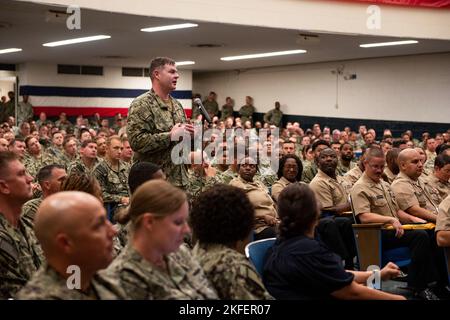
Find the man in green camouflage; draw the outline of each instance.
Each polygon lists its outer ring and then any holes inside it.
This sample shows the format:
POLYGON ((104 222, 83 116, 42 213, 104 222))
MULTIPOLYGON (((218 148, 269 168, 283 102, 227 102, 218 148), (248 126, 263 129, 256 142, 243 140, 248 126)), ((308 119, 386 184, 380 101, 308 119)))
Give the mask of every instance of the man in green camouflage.
POLYGON ((46 157, 51 163, 55 163, 63 165, 65 160, 64 157, 64 150, 63 146, 64 138, 63 134, 61 132, 57 131, 52 134, 52 145, 46 149, 46 157))
POLYGON ((92 174, 95 168, 100 161, 97 157, 97 145, 95 141, 90 140, 86 140, 82 142, 80 150, 80 159, 77 160, 71 163, 68 170, 68 174, 77 173, 83 173, 92 174))
POLYGON ((182 136, 186 133, 192 135, 194 131, 192 124, 186 124, 186 117, 183 108, 179 102, 169 94, 175 89, 179 75, 174 61, 169 58, 158 57, 152 60, 150 67, 150 76, 152 83, 152 89, 135 99, 132 103, 129 110, 127 130, 127 135, 131 146, 135 153, 134 157, 136 161, 147 161, 152 162, 160 166, 167 176, 168 181, 177 186, 186 188, 188 184, 187 168, 185 164, 176 164, 172 161, 171 156, 172 149, 178 142, 178 137, 182 136))
POLYGON ((211 91, 208 96, 203 102, 204 107, 212 119, 213 117, 218 115, 219 109, 218 102, 217 104, 216 98, 217 100, 217 95, 215 92, 211 91))
POLYGON ((99 299, 126 299, 125 295, 117 285, 113 290, 109 285, 105 287, 96 276, 96 272, 101 269, 106 268, 113 258, 112 241, 116 231, 106 217, 106 213, 99 200, 93 196, 86 193, 74 191, 67 191, 53 195, 44 200, 36 216, 35 231, 44 252, 47 262, 33 276, 24 288, 17 294, 17 298, 31 300, 76 300, 99 299))
POLYGON ((229 117, 233 117, 234 111, 234 102, 232 98, 231 97, 227 97, 226 99, 226 103, 222 106, 221 115, 221 116, 220 120, 224 121, 229 117))
POLYGON ((241 117, 241 123, 244 124, 245 124, 246 121, 251 121, 249 122, 253 123, 253 119, 252 118, 255 111, 255 108, 253 104, 253 98, 249 96, 246 96, 246 104, 240 108, 239 113, 239 114, 241 117))
POLYGON ((270 124, 270 125, 274 125, 277 127, 281 127, 282 123, 283 113, 280 109, 280 102, 276 101, 275 104, 275 108, 267 112, 264 116, 264 122, 270 124))
POLYGON ((22 222, 21 215, 21 210, 24 203, 31 198, 32 194, 31 184, 32 180, 31 176, 27 174, 25 168, 16 155, 10 152, 2 152, 0 155, 0 280, 0 299, 7 299, 13 297, 22 288, 41 265, 43 261, 42 250, 38 244, 33 231, 22 222))
POLYGON ((61 185, 67 176, 65 168, 63 166, 55 164, 51 164, 41 168, 37 175, 37 180, 41 188, 42 192, 42 196, 38 198, 31 199, 25 203, 22 209, 22 214, 23 222, 28 225, 32 229, 34 226, 34 221, 35 215, 39 207, 44 199, 53 194, 60 191, 61 185))
POLYGON ((106 158, 96 166, 93 172, 101 187, 103 200, 105 203, 109 203, 113 205, 113 210, 116 205, 128 205, 129 203, 128 180, 129 166, 119 159, 122 151, 122 142, 118 136, 110 136, 107 141, 107 149, 106 158))
POLYGON ((312 162, 304 168, 302 176, 302 181, 306 183, 310 183, 316 175, 318 173, 317 160, 319 156, 321 151, 327 148, 330 148, 330 144, 327 141, 323 140, 317 140, 312 144, 312 148, 314 155, 314 162, 312 162))

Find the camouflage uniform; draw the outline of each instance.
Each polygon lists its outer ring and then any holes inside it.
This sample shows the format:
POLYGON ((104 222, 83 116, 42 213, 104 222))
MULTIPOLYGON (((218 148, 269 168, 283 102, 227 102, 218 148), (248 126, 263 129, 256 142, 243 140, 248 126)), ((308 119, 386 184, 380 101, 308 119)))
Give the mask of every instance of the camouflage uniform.
POLYGON ((310 164, 305 167, 302 173, 302 181, 309 184, 313 179, 316 175, 318 171, 318 168, 315 162, 310 162, 310 164))
POLYGON ((12 297, 21 289, 38 269, 44 260, 43 254, 41 249, 37 242, 33 230, 29 229, 21 219, 17 228, 12 227, 5 217, 0 212, 0 299, 4 299, 12 297))
POLYGON ((187 194, 188 192, 190 202, 191 202, 197 198, 200 194, 200 193, 205 191, 210 188, 215 184, 218 183, 218 182, 215 177, 208 177, 205 175, 202 177, 198 174, 192 170, 189 170, 188 173, 189 185, 188 183, 187 194))
POLYGON ((203 102, 204 108, 205 108, 209 115, 216 116, 218 115, 219 109, 217 102, 214 100, 212 101, 206 100, 204 101, 203 102))
POLYGON ((11 100, 2 105, 3 112, 2 113, 3 119, 2 123, 7 121, 9 116, 15 117, 15 101, 13 100, 11 100))
POLYGON ((234 110, 233 111, 233 106, 229 106, 225 104, 225 105, 222 106, 221 116, 221 120, 226 120, 226 118, 231 117, 233 116, 234 110))
POLYGON ((68 154, 64 152, 61 161, 61 165, 65 165, 63 166, 65 167, 67 172, 69 173, 69 169, 72 163, 79 160, 80 159, 80 155, 78 153, 74 156, 72 157, 68 155, 68 154))
POLYGON ((64 154, 63 149, 60 149, 55 146, 50 146, 50 147, 46 149, 46 153, 45 158, 46 158, 46 162, 55 163, 55 164, 64 165, 64 154))
POLYGON ((336 170, 336 174, 340 176, 344 176, 345 174, 346 173, 352 169, 356 166, 356 163, 352 161, 350 162, 350 166, 348 167, 344 166, 341 161, 338 161, 338 165, 336 170))
POLYGON ((28 201, 24 204, 22 208, 22 212, 21 216, 23 220, 23 223, 27 225, 29 228, 33 229, 34 227, 34 223, 35 215, 37 211, 43 200, 43 199, 44 198, 40 197, 38 198, 32 199, 28 201))
POLYGON ((273 299, 265 288, 259 275, 253 266, 244 255, 232 249, 220 244, 201 244, 197 243, 193 250, 193 255, 199 262, 207 277, 218 293, 220 299, 227 300, 262 300, 273 299))
POLYGON ((63 131, 70 132, 72 129, 73 131, 73 124, 69 121, 62 122, 59 120, 58 119, 55 123, 55 126, 59 128, 61 130, 65 130, 63 131))
POLYGON ((145 260, 130 244, 122 250, 122 252, 110 265, 107 269, 99 272, 100 278, 106 283, 110 283, 113 288, 117 280, 119 285, 125 292, 128 298, 137 300, 170 299, 186 299, 190 300, 205 299, 218 299, 217 294, 207 279, 203 271, 196 260, 192 256, 190 250, 182 245, 178 251, 165 256, 165 260, 168 270, 164 271, 145 260))
POLYGON ((250 105, 245 105, 240 108, 239 113, 241 117, 241 122, 244 127, 245 122, 248 121, 253 122, 252 118, 253 114, 255 111, 255 107, 250 105))
POLYGON ((269 111, 264 115, 264 122, 271 124, 269 125, 274 125, 278 127, 281 127, 283 115, 283 113, 281 110, 273 109, 269 111))
POLYGON ((217 183, 228 184, 229 184, 230 181, 238 177, 238 174, 232 170, 231 166, 230 168, 223 172, 219 171, 216 172, 216 176, 215 176, 217 183))
POLYGON ((23 162, 27 172, 35 179, 40 169, 48 164, 49 159, 42 153, 41 154, 38 158, 36 158, 28 154, 26 154, 23 162))
POLYGON ((261 160, 258 166, 258 172, 260 176, 259 179, 271 190, 272 185, 278 180, 278 178, 277 173, 272 170, 271 165, 270 159, 261 159, 261 160))
POLYGON ((91 285, 87 293, 76 289, 69 289, 67 285, 67 280, 62 277, 56 270, 44 263, 44 265, 36 272, 28 283, 17 293, 17 299, 24 300, 101 300, 126 299, 125 293, 121 290, 119 286, 110 286, 107 284, 102 282, 96 275, 91 282, 91 285))
POLYGON ((180 103, 171 96, 169 106, 152 90, 134 99, 129 110, 127 129, 127 134, 131 147, 135 153, 134 156, 135 161, 145 161, 152 162, 160 166, 167 176, 169 182, 180 187, 186 187, 188 183, 187 169, 184 164, 174 164, 171 159, 171 149, 179 142, 171 141, 170 136, 170 131, 176 123, 182 123, 186 122, 186 117, 183 109, 180 103))
POLYGON ((103 201, 106 202, 120 203, 122 197, 129 197, 128 184, 128 180, 129 166, 121 160, 119 162, 119 168, 117 172, 112 168, 110 163, 106 160, 99 162, 93 171, 94 176, 98 181, 102 189, 102 193, 103 201))
POLYGON ((88 168, 81 158, 73 162, 69 165, 68 172, 69 175, 73 173, 85 173, 91 175, 93 174, 96 167, 102 160, 101 159, 97 157, 94 162, 92 167, 88 168))
POLYGON ((17 123, 19 124, 23 122, 24 121, 28 121, 33 118, 33 111, 32 104, 28 102, 26 103, 22 101, 18 103, 17 114, 17 123))

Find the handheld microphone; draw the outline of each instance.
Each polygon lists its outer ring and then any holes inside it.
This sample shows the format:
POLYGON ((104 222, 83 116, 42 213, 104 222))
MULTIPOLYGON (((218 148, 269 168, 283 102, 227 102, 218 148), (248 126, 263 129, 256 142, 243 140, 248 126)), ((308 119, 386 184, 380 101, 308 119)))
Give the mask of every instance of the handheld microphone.
POLYGON ((203 105, 201 100, 200 98, 196 98, 195 100, 194 98, 194 103, 196 103, 200 112, 204 118, 208 123, 211 123, 212 121, 208 113, 203 105))

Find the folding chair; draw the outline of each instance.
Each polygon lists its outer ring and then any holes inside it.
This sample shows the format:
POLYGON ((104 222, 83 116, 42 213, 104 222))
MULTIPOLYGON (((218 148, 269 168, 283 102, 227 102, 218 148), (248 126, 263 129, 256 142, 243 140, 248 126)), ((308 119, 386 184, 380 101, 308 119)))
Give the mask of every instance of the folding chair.
POLYGON ((245 247, 245 253, 246 257, 250 260, 255 267, 256 271, 262 276, 264 264, 264 260, 266 256, 268 249, 272 247, 276 240, 276 238, 267 238, 269 239, 264 239, 251 242, 245 247))
POLYGON ((351 197, 349 194, 349 200, 351 207, 355 224, 352 225, 355 239, 360 270, 364 271, 371 265, 375 265, 382 268, 389 262, 393 262, 400 267, 405 267, 411 263, 411 254, 408 247, 401 247, 387 250, 383 250, 382 243, 382 238, 381 231, 383 227, 383 223, 375 223, 361 224, 357 216, 356 217, 351 197))

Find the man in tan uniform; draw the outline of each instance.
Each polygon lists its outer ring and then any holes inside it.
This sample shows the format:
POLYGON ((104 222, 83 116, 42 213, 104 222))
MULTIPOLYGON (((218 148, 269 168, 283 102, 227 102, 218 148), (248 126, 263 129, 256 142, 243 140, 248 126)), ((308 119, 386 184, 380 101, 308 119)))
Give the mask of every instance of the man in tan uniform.
POLYGON ((331 250, 340 255, 345 262, 347 269, 352 269, 353 265, 353 257, 356 256, 356 247, 353 234, 352 225, 352 220, 346 217, 338 217, 341 213, 350 210, 350 205, 348 201, 348 193, 351 187, 349 184, 344 181, 342 177, 336 175, 336 170, 338 163, 338 158, 336 153, 332 148, 328 148, 321 151, 316 161, 318 166, 318 172, 309 185, 314 192, 317 200, 321 204, 322 210, 322 217, 319 222, 317 229, 323 241, 329 246, 331 250))
POLYGON ((408 285, 413 288, 417 297, 427 300, 434 300, 438 298, 427 288, 428 284, 436 280, 437 276, 434 268, 430 238, 425 230, 404 230, 401 223, 416 223, 425 222, 424 220, 411 215, 405 212, 398 206, 394 195, 389 184, 381 179, 385 163, 384 155, 381 149, 373 148, 367 152, 364 162, 365 171, 361 178, 355 184, 351 191, 354 212, 357 218, 363 223, 376 223, 391 224, 395 230, 382 230, 382 241, 384 250, 400 247, 409 247, 411 254, 411 263, 408 269, 408 285))
POLYGON ((446 198, 450 192, 450 181, 449 183, 450 175, 450 156, 445 154, 439 154, 435 160, 434 172, 425 179, 424 180, 425 183, 438 191, 441 199, 442 200, 446 198))
POLYGON ((358 180, 362 175, 364 171, 364 167, 363 163, 365 155, 363 154, 355 167, 343 175, 345 181, 353 186, 358 180))
POLYGON ((399 208, 409 214, 431 222, 436 222, 437 207, 438 205, 430 193, 430 190, 425 189, 423 182, 419 178, 422 173, 423 167, 423 163, 421 162, 419 153, 413 149, 406 149, 401 151, 398 158, 400 172, 392 184, 392 189, 394 192, 399 208))
POLYGON ((439 212, 437 218, 436 227, 435 229, 436 233, 436 237, 438 245, 442 247, 450 247, 450 195, 444 199, 439 206, 439 212))
POLYGON ((386 152, 386 164, 387 164, 384 169, 383 176, 384 182, 385 180, 388 184, 392 184, 396 177, 399 172, 398 161, 397 163, 399 152, 400 154, 400 149, 398 148, 394 148, 386 152))

